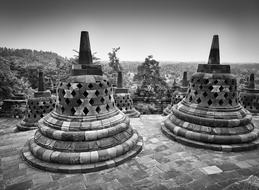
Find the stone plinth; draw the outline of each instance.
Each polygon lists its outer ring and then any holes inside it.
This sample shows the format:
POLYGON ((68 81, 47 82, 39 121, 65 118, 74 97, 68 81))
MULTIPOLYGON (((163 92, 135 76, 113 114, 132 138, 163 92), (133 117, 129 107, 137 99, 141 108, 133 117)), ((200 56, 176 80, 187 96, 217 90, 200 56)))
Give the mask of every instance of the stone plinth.
POLYGON ((35 134, 34 138, 30 139, 23 149, 23 158, 31 165, 38 168, 54 172, 76 173, 85 172, 92 172, 116 166, 135 156, 141 151, 143 143, 142 138, 138 135, 137 131, 133 130, 130 124, 129 118, 118 109, 115 105, 111 84, 106 77, 102 75, 102 71, 99 66, 91 65, 92 59, 89 52, 90 46, 87 32, 81 32, 81 39, 86 41, 81 41, 80 50, 80 56, 83 56, 81 60, 81 67, 76 66, 69 78, 64 82, 60 83, 57 89, 57 93, 58 97, 55 109, 38 122, 38 129, 35 134))
POLYGON ((9 99, 5 99, 3 102, 2 109, 0 111, 0 116, 3 117, 12 117, 16 118, 17 117, 22 118, 24 116, 26 108, 26 98, 25 94, 19 93, 21 94, 15 94, 9 99))
MULTIPOLYGON (((225 65, 215 64, 209 62, 210 68, 203 65, 198 66, 198 68, 198 72, 192 75, 186 97, 179 103, 173 106, 172 113, 162 124, 162 132, 170 138, 178 142, 195 147, 204 148, 221 151, 238 151, 249 150, 257 147, 258 130, 252 121, 252 115, 238 102, 237 85, 236 77, 230 73, 229 67, 225 65)), ((220 60, 218 59, 208 59, 211 60, 220 60)))

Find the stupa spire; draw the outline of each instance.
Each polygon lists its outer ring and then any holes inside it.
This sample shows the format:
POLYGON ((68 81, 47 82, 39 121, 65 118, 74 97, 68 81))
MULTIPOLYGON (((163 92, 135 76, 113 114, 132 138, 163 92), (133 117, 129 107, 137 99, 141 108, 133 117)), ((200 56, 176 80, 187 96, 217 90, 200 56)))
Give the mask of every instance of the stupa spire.
POLYGON ((80 42, 79 59, 79 64, 84 65, 91 65, 92 63, 92 57, 90 43, 89 37, 89 33, 86 31, 82 31, 81 34, 80 42))
POLYGON ((39 71, 38 87, 38 91, 44 91, 45 90, 44 85, 44 75, 42 70, 39 71))
POLYGON ((123 79, 122 72, 120 71, 118 72, 117 81, 117 88, 122 88, 123 86, 123 79))
POLYGON ((213 38, 211 47, 209 57, 208 64, 220 64, 220 60, 219 45, 219 39, 218 35, 214 35, 213 38))
POLYGON ((254 90, 255 87, 254 74, 253 72, 251 75, 250 73, 250 79, 249 83, 248 88, 253 88, 254 90))
POLYGON ((183 76, 182 82, 182 86, 185 86, 183 87, 188 86, 187 73, 188 72, 184 71, 183 76))

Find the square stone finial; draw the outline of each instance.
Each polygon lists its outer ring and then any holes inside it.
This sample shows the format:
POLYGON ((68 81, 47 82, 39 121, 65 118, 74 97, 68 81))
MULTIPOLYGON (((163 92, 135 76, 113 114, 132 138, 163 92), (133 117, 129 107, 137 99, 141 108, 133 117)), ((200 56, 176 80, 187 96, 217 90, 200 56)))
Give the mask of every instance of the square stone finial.
POLYGON ((219 39, 218 35, 214 35, 213 38, 210 52, 209 57, 208 64, 215 64, 219 65, 220 64, 220 60, 219 45, 219 39))

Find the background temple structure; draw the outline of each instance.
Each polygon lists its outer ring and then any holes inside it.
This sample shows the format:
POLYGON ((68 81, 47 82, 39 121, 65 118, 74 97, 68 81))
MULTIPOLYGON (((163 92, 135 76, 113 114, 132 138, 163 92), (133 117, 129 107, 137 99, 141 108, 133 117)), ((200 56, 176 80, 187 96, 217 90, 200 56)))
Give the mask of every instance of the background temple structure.
POLYGON ((56 97, 51 95, 50 91, 45 91, 44 80, 44 75, 42 71, 39 72, 38 83, 38 91, 34 93, 34 97, 28 99, 27 102, 25 116, 23 120, 17 125, 17 129, 22 131, 36 129, 38 126, 38 120, 40 119, 55 108, 56 97))
POLYGON ((92 64, 92 57, 88 33, 84 30, 81 35, 79 58, 79 64, 72 65, 72 74, 66 81, 59 84, 57 91, 58 96, 56 106, 54 110, 39 121, 37 130, 34 137, 28 141, 23 150, 22 155, 25 160, 34 167, 54 172, 76 173, 85 172, 90 172, 105 169, 116 166, 124 162, 138 154, 142 149, 143 141, 136 131, 131 128, 129 118, 118 109, 115 105, 111 85, 107 78, 104 76, 100 65, 96 65, 92 64))
POLYGON ((177 89, 173 92, 171 99, 171 104, 166 107, 163 111, 163 115, 169 115, 171 112, 172 106, 178 103, 182 100, 183 100, 187 93, 189 83, 187 79, 187 74, 186 70, 183 74, 183 78, 180 86, 176 88, 176 87, 175 83, 173 87, 177 89))
POLYGON ((244 107, 245 108, 253 114, 259 114, 259 89, 255 87, 254 75, 253 72, 250 76, 249 84, 245 87, 246 88, 241 89, 240 96, 240 100, 242 104, 244 107))
POLYGON ((25 94, 21 93, 14 93, 12 97, 4 100, 3 103, 2 107, 0 111, 0 117, 12 117, 16 118, 17 117, 21 118, 23 117, 26 110, 26 100, 27 98, 25 94))
POLYGON ((140 116, 140 112, 139 112, 134 108, 133 101, 129 92, 129 89, 125 88, 123 88, 123 76, 121 71, 119 72, 118 73, 117 86, 118 87, 114 88, 114 98, 116 106, 124 113, 128 116, 131 117, 138 117, 140 116))
POLYGON ((193 74, 190 81, 190 87, 186 96, 183 100, 172 108, 172 113, 162 124, 162 132, 170 138, 176 141, 187 145, 221 151, 236 151, 249 150, 258 147, 258 128, 255 127, 252 121, 252 116, 239 102, 237 91, 237 81, 235 76, 230 73, 230 65, 220 65, 218 36, 216 34, 213 38, 208 64, 199 64, 198 67, 197 73, 193 74))

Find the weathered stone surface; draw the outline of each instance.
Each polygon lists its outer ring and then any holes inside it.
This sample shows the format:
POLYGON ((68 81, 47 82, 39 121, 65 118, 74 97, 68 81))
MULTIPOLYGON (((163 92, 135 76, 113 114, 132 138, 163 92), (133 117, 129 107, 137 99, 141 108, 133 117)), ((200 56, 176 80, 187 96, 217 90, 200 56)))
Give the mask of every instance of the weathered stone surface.
POLYGON ((56 100, 56 97, 51 95, 50 91, 45 91, 44 82, 44 75, 42 71, 40 71, 39 74, 39 78, 38 85, 39 83, 38 89, 40 90, 34 93, 34 97, 28 99, 27 102, 25 116, 23 120, 17 125, 17 129, 21 131, 36 129, 38 126, 38 121, 43 117, 54 109, 56 100))
MULTIPOLYGON (((206 70, 207 66, 202 72, 198 67, 198 72, 192 75, 188 91, 186 97, 179 103, 173 106, 172 113, 162 124, 162 132, 172 139, 181 143, 199 148, 206 148, 221 151, 235 151, 250 150, 256 148, 259 129, 253 124, 251 114, 239 104, 237 90, 237 82, 235 76, 224 70, 225 66, 219 65, 217 61, 219 51, 213 51, 215 52, 211 54, 208 66, 218 68, 211 73, 212 70, 206 70), (211 56, 216 56, 216 58, 211 58, 211 56)), ((217 43, 215 41, 216 45, 211 44, 214 49, 218 47, 217 43)), ((213 38, 213 44, 215 39, 217 40, 217 38, 213 38)))
POLYGON ((254 115, 259 114, 259 89, 255 88, 254 75, 255 74, 251 74, 250 77, 250 81, 247 87, 241 89, 240 96, 240 100, 243 106, 254 115))
POLYGON ((140 116, 140 112, 139 112, 134 108, 133 101, 130 94, 128 89, 127 88, 123 88, 122 83, 123 85, 123 79, 122 72, 118 72, 117 86, 118 87, 114 88, 114 95, 115 105, 124 113, 128 116, 131 117, 138 117, 140 116))
POLYGON ((80 55, 79 64, 72 68, 72 74, 66 81, 59 84, 57 91, 58 96, 56 106, 54 110, 39 121, 37 130, 34 137, 27 142, 23 149, 22 156, 29 164, 40 169, 55 172, 73 173, 90 172, 106 169, 116 166, 128 160, 138 154, 142 149, 143 142, 137 131, 132 129, 128 117, 123 114, 115 105, 111 84, 105 76, 100 75, 102 71, 99 66, 92 65, 90 46, 88 36, 88 32, 81 32, 80 55))

